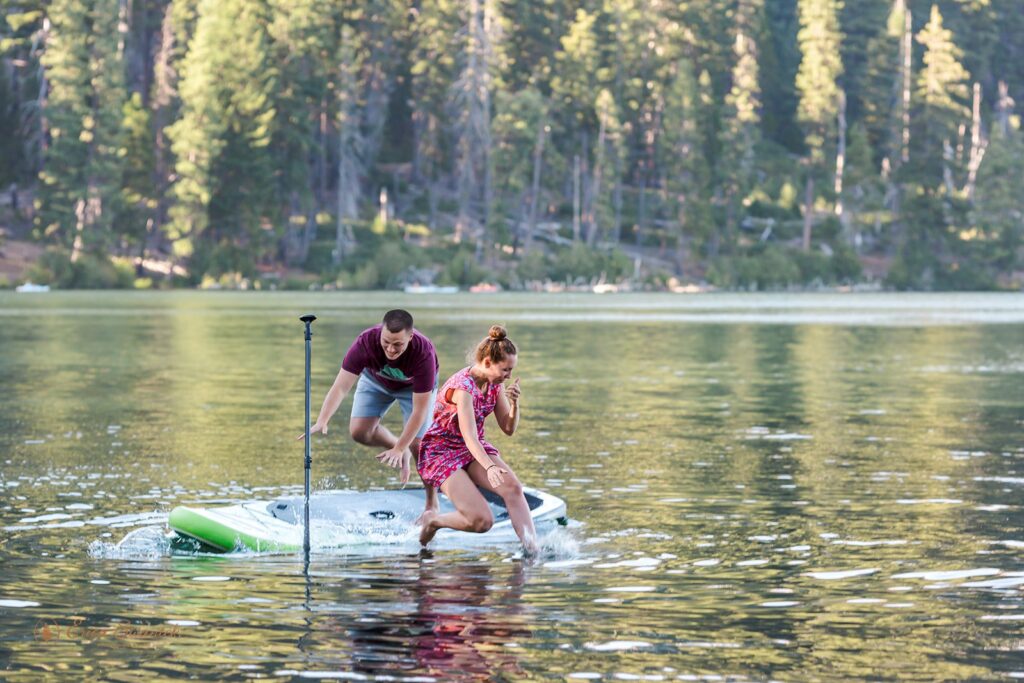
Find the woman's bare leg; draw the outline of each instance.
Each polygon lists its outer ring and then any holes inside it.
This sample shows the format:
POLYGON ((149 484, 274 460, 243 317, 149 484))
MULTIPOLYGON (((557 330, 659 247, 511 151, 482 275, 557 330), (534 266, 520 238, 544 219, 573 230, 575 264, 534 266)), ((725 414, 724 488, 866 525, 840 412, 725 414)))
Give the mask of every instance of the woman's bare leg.
POLYGON ((422 517, 423 523, 419 541, 425 546, 431 541, 438 530, 442 528, 449 528, 468 532, 483 533, 490 529, 493 523, 493 516, 487 503, 465 470, 461 469, 454 473, 442 484, 441 489, 457 508, 455 512, 440 514, 431 510, 425 511, 422 517))
POLYGON ((528 554, 536 554, 538 548, 535 529, 530 511, 524 495, 522 485, 515 474, 500 457, 491 454, 491 459, 508 473, 503 475, 504 481, 499 487, 493 487, 488 480, 485 468, 475 461, 468 468, 470 477, 476 485, 496 493, 504 500, 509 513, 509 517, 513 527, 528 554))
MULTIPOLYGON (((437 513, 439 509, 439 503, 437 490, 425 481, 423 481, 425 493, 425 506, 424 511, 415 521, 415 525, 422 525, 426 514, 431 511, 437 513)), ((417 465, 420 457, 420 451, 421 439, 417 437, 410 446, 411 453, 417 465)))

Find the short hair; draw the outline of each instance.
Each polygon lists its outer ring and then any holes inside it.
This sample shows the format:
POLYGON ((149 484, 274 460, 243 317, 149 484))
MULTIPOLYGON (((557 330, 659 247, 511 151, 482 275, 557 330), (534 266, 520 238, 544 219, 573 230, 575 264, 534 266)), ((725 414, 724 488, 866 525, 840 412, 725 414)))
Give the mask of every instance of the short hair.
POLYGON ((386 312, 383 318, 383 324, 390 333, 398 333, 404 331, 412 331, 414 326, 413 318, 410 313, 402 309, 396 309, 386 312))

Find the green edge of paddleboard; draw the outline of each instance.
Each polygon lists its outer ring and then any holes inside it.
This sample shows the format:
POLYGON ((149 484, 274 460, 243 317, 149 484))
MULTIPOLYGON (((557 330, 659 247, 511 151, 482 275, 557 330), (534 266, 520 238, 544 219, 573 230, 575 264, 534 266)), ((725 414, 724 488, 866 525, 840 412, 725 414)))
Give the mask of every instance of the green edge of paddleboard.
POLYGON ((229 552, 240 546, 259 552, 264 551, 298 551, 300 546, 261 539, 236 531, 230 527, 215 521, 190 508, 180 506, 173 509, 169 516, 168 526, 175 531, 223 551, 229 552))

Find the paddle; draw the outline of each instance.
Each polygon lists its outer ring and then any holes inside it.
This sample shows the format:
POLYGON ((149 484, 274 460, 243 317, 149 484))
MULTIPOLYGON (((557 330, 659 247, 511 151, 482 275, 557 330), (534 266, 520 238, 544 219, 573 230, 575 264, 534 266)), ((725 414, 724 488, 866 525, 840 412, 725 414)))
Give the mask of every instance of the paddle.
POLYGON ((310 549, 310 532, 309 509, 311 460, 310 441, 310 404, 311 382, 310 378, 311 372, 311 323, 316 320, 316 315, 306 314, 299 318, 305 325, 305 423, 305 446, 304 469, 305 477, 304 494, 305 498, 304 509, 304 529, 303 550, 308 563, 310 549))

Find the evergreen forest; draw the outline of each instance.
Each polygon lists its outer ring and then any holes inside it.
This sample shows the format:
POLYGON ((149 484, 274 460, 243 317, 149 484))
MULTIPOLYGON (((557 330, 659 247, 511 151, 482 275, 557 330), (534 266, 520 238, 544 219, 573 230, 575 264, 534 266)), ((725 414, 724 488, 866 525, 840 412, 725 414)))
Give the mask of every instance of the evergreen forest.
POLYGON ((697 284, 735 290, 857 285, 920 290, 1020 289, 1024 280, 1024 2, 1018 0, 204 0, 0 0, 0 241, 24 240, 45 248, 29 273, 37 281, 64 287, 276 286, 370 289, 422 284, 519 288, 630 281, 634 287, 662 289, 697 284))

